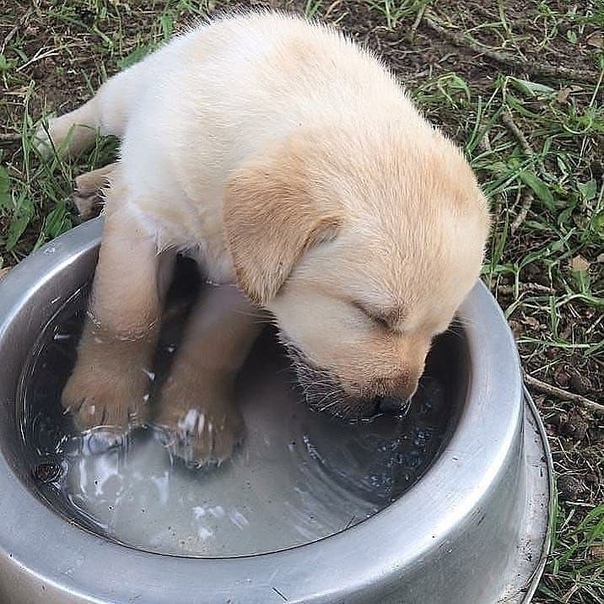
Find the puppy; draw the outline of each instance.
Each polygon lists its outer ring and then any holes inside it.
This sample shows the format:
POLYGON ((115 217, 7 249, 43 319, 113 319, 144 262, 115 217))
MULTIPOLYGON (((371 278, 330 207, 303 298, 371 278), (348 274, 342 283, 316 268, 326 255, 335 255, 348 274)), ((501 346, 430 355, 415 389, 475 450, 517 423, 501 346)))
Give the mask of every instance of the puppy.
POLYGON ((77 364, 63 392, 63 402, 82 431, 104 424, 125 433, 133 426, 153 422, 165 431, 174 452, 194 464, 226 460, 242 434, 242 421, 232 399, 233 381, 259 330, 258 307, 276 322, 311 405, 339 416, 356 417, 399 406, 415 393, 433 337, 447 329, 456 311, 478 278, 489 225, 487 203, 459 149, 422 118, 398 83, 376 58, 332 29, 288 15, 265 12, 232 16, 193 29, 132 67, 108 80, 91 100, 71 113, 50 121, 39 143, 73 155, 88 147, 98 132, 121 137, 120 161, 86 177, 90 189, 106 181, 104 233, 87 320, 79 347, 77 364), (163 299, 175 253, 183 251, 196 258, 212 282, 238 286, 213 290, 195 308, 187 335, 152 418, 149 412, 150 364, 159 328, 163 299))

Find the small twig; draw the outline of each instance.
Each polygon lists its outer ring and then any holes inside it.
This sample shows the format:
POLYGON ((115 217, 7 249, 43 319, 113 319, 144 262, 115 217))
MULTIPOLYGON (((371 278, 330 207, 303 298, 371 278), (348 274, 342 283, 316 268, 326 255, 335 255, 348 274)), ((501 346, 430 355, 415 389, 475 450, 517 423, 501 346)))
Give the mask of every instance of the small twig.
POLYGON ((524 378, 527 385, 544 394, 552 396, 560 400, 572 402, 592 411, 600 413, 604 413, 604 405, 591 400, 581 395, 569 392, 565 390, 546 383, 526 373, 525 372, 524 378))
POLYGON ((485 130, 485 131, 479 143, 479 147, 483 150, 487 152, 492 152, 492 148, 490 140, 490 138, 488 130, 485 130))
POLYGON ((423 22, 431 29, 444 37, 457 46, 464 47, 497 62, 520 70, 532 76, 541 77, 566 78, 575 81, 590 81, 595 79, 599 76, 594 72, 574 69, 563 66, 553 66, 516 58, 511 55, 486 48, 476 42, 453 30, 445 27, 429 16, 424 15, 423 22))
POLYGON ((497 286, 497 292, 506 295, 514 295, 516 291, 523 292, 534 293, 553 294, 554 290, 550 287, 542 285, 538 283, 519 283, 518 286, 508 285, 504 284, 497 286))
MULTIPOLYGON (((523 152, 530 157, 534 155, 534 151, 524 134, 516 124, 509 109, 506 109, 501 116, 502 121, 504 124, 517 140, 523 152)), ((534 197, 530 190, 523 190, 522 197, 522 203, 519 211, 516 217, 510 226, 510 231, 512 235, 518 230, 525 220, 532 205, 534 197)))
POLYGON ((16 72, 20 72, 28 67, 33 64, 44 59, 58 55, 58 52, 54 49, 50 49, 43 52, 42 49, 38 52, 28 61, 19 66, 16 70, 16 72))
POLYGON ((5 50, 7 45, 19 30, 20 24, 17 24, 12 28, 6 36, 1 46, 0 47, 0 52, 3 54, 5 50))
POLYGON ((534 155, 534 152, 528 141, 523 133, 514 121, 511 113, 509 109, 506 109, 501 116, 502 121, 510 131, 517 139, 520 145, 522 150, 526 155, 530 156, 534 155))
POLYGON ((0 133, 0 141, 6 141, 11 142, 19 140, 21 137, 19 134, 15 133, 0 133))
POLYGON ((323 16, 323 19, 327 20, 328 18, 331 14, 331 12, 341 4, 342 0, 334 0, 336 1, 332 2, 326 10, 323 16))
POLYGON ((519 211, 516 217, 510 226, 510 231, 513 236, 525 220, 532 205, 534 197, 530 191, 525 190, 522 195, 522 203, 519 211))
POLYGON ((424 4, 420 9, 414 22, 411 27, 410 32, 410 39, 413 40, 420 24, 423 18, 427 8, 427 4, 424 4))
POLYGON ((4 54, 7 46, 14 36, 18 33, 19 29, 25 25, 31 16, 33 12, 33 8, 30 7, 21 17, 18 22, 9 32, 6 36, 0 48, 0 54, 4 54))

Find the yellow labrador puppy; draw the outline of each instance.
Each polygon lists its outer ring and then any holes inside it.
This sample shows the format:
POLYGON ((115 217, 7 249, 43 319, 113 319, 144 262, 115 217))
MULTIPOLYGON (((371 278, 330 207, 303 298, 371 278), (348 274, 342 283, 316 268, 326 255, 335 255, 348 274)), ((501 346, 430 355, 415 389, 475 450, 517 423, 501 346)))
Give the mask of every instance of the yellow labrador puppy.
POLYGON ((82 430, 105 424, 125 432, 132 426, 152 421, 169 433, 174 451, 194 463, 225 460, 241 435, 241 420, 231 395, 234 379, 258 331, 258 306, 274 319, 294 362, 310 403, 337 415, 355 417, 401 404, 414 394, 433 338, 445 330, 478 277, 489 225, 487 204, 461 151, 421 117, 399 84, 377 59, 332 29, 283 14, 257 13, 228 17, 187 32, 140 63, 111 78, 87 104, 50 122, 46 143, 76 154, 88 146, 98 131, 122 138, 119 162, 82 180, 91 189, 108 180, 105 229, 86 326, 78 350, 78 360, 62 398, 82 430), (189 331, 153 417, 149 417, 150 362, 158 333, 165 285, 174 252, 184 250, 197 259, 212 282, 238 286, 211 292, 194 311, 189 331))

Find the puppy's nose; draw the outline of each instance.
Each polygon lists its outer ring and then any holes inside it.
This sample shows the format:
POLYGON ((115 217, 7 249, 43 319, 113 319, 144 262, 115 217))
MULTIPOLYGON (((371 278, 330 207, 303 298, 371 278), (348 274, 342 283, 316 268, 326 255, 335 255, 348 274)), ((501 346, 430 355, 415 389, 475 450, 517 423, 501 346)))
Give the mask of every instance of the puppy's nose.
POLYGON ((402 399, 389 396, 380 396, 378 399, 378 407, 380 412, 391 414, 402 415, 406 413, 409 407, 410 400, 402 399))

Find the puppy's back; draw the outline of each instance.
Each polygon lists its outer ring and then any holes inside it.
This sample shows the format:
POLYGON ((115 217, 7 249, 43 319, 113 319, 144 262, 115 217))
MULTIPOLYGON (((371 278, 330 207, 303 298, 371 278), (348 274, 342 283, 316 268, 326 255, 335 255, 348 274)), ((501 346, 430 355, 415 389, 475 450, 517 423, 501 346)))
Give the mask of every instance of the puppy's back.
POLYGON ((228 17, 188 31, 132 69, 139 71, 136 103, 125 132, 122 147, 123 165, 129 180, 141 190, 140 203, 143 209, 171 227, 173 243, 212 238, 221 232, 221 206, 226 179, 246 160, 263 152, 266 147, 300 129, 315 129, 324 140, 341 125, 350 130, 371 131, 376 122, 389 122, 394 118, 414 129, 428 129, 394 78, 376 58, 331 28, 282 14, 260 12, 228 17))

